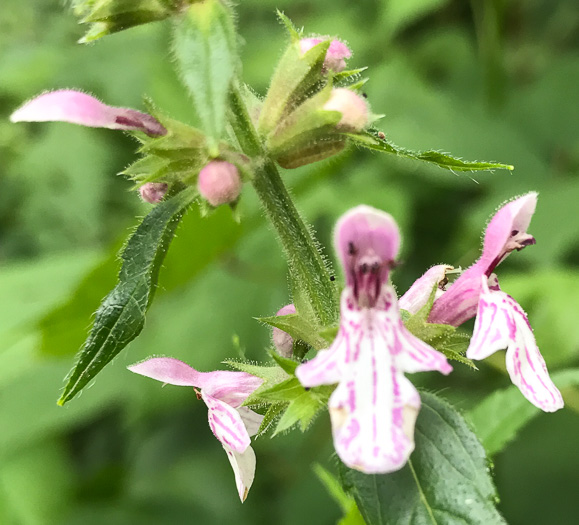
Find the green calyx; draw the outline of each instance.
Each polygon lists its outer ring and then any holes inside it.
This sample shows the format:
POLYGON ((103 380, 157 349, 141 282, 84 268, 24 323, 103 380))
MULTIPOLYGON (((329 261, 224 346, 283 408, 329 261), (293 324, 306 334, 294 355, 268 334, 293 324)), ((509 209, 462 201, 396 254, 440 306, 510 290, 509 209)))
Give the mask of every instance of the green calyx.
POLYGON ((354 92, 363 85, 364 80, 354 85, 363 69, 336 73, 327 70, 323 65, 332 39, 328 38, 303 53, 300 44, 301 34, 284 15, 279 14, 289 33, 291 40, 275 71, 256 123, 258 132, 264 140, 268 152, 283 168, 295 168, 327 158, 341 152, 346 146, 348 138, 339 124, 343 116, 340 111, 325 109, 324 105, 329 101, 334 87, 346 87, 354 92))
POLYGON ((138 132, 134 132, 142 144, 139 151, 143 156, 125 169, 122 173, 134 181, 137 187, 152 182, 162 182, 167 183, 171 186, 178 184, 189 186, 196 184, 199 172, 207 163, 213 160, 225 160, 237 166, 243 179, 251 179, 251 168, 249 159, 244 155, 237 152, 227 143, 223 141, 219 142, 216 147, 208 141, 203 132, 182 122, 172 119, 160 114, 149 102, 148 111, 168 130, 165 135, 158 137, 150 137, 138 132))
POLYGON ((73 10, 76 15, 81 18, 81 23, 90 25, 88 32, 81 38, 80 43, 86 43, 91 42, 104 36, 140 25, 165 19, 175 14, 186 4, 191 3, 186 0, 73 0, 73 10))

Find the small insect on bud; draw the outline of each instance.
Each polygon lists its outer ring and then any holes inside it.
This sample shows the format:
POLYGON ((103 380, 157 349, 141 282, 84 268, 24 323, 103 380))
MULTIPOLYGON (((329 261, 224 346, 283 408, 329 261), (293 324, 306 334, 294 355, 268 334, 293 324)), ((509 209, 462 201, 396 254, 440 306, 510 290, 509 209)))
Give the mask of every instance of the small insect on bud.
POLYGON ((143 201, 152 204, 156 204, 160 202, 163 198, 167 192, 168 188, 168 183, 151 183, 153 182, 145 184, 139 188, 140 195, 143 201))
MULTIPOLYGON (((347 45, 337 39, 333 39, 330 43, 324 62, 323 67, 325 71, 332 70, 335 72, 342 72, 346 67, 346 59, 350 58, 352 54, 347 45)), ((301 53, 304 54, 312 48, 326 39, 324 38, 317 38, 305 38, 301 40, 299 44, 301 53)))
POLYGON ((238 198, 241 191, 242 184, 237 167, 229 162, 223 161, 211 161, 200 171, 198 179, 198 189, 201 196, 205 199, 213 206, 218 206, 224 204, 233 202, 238 198))
MULTIPOLYGON (((293 353, 293 338, 281 329, 274 327, 272 331, 272 337, 275 348, 280 355, 284 357, 291 357, 293 353)), ((296 310, 294 304, 288 304, 279 310, 276 315, 281 316, 295 314, 296 310)))
POLYGON ((337 88, 332 90, 330 98, 324 105, 324 110, 329 111, 339 111, 342 115, 342 119, 337 123, 337 128, 341 130, 359 132, 367 126, 369 121, 369 111, 368 106, 365 100, 354 92, 345 88, 337 88))

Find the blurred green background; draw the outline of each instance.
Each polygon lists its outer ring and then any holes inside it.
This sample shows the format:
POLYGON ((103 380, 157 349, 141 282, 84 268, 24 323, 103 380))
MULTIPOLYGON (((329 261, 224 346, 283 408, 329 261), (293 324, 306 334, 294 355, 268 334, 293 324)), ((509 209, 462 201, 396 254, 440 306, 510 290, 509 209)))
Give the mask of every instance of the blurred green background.
MULTIPOLYGON (((264 359, 270 333, 251 317, 271 314, 288 302, 286 266, 249 186, 244 189, 240 227, 226 208, 205 221, 190 211, 168 256, 144 332, 71 404, 59 409, 55 401, 100 300, 113 285, 118 267, 115 255, 127 233, 148 209, 118 174, 134 158, 135 142, 121 133, 62 124, 9 124, 9 114, 26 99, 44 90, 77 87, 111 104, 142 109, 142 94, 147 94, 173 117, 190 121, 189 103, 177 81, 168 49, 170 26, 164 22, 134 29, 83 47, 74 43, 84 34, 61 0, 3 0, 0 12, 0 320, 0 525, 229 523, 332 524, 341 513, 311 469, 315 461, 334 468, 327 413, 318 419, 304 436, 298 430, 274 440, 259 438, 254 445, 258 459, 256 479, 245 505, 239 503, 227 458, 208 428, 206 410, 189 389, 170 387, 128 373, 125 366, 153 354, 177 356, 202 370, 216 369, 224 358, 264 359)), ((386 114, 380 125, 390 139, 404 147, 441 149, 470 160, 493 160, 515 164, 516 171, 459 175, 426 165, 356 150, 337 158, 283 174, 301 211, 312 222, 324 246, 330 247, 332 225, 340 213, 361 202, 392 212, 404 233, 403 264, 392 278, 401 292, 430 265, 441 262, 469 265, 477 256, 486 219, 503 200, 534 189, 541 193, 532 228, 538 244, 510 258, 500 269, 501 285, 526 308, 550 370, 579 365, 579 219, 579 137, 577 129, 579 70, 579 11, 575 0, 331 0, 303 1, 243 0, 237 8, 245 78, 262 95, 286 37, 273 12, 278 7, 311 33, 339 35, 355 50, 352 67, 370 66, 366 91, 374 112, 386 114)), ((567 389, 565 409, 552 415, 541 414, 492 460, 503 513, 510 524, 576 524, 579 513, 578 391, 567 389)), ((510 385, 500 366, 501 358, 476 373, 461 368, 446 381, 424 374, 412 380, 439 391, 465 410, 495 389, 510 385)))

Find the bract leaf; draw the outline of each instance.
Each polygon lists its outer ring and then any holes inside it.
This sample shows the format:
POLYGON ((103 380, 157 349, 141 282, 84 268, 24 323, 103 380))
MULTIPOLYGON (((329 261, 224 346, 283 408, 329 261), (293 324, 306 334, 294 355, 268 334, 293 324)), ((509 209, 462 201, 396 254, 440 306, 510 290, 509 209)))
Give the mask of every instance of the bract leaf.
POLYGON ((435 164, 442 168, 454 171, 484 171, 498 169, 514 170, 514 166, 500 163, 480 161, 466 161, 438 151, 429 150, 416 152, 408 149, 397 146, 385 138, 378 135, 379 132, 373 130, 358 134, 346 134, 356 145, 370 149, 403 157, 435 164))
POLYGON ((159 271, 170 243, 174 236, 176 229, 185 210, 195 197, 196 193, 195 188, 187 188, 171 198, 159 204, 146 216, 128 241, 121 256, 122 264, 117 285, 107 296, 97 310, 94 323, 88 338, 78 355, 78 360, 70 375, 58 404, 62 405, 69 401, 85 387, 116 355, 140 333, 144 325, 146 312, 153 298, 157 283, 159 271))
POLYGON ((182 80, 192 99, 203 130, 215 141, 219 140, 223 134, 225 126, 228 94, 237 64, 235 31, 229 10, 220 0, 206 0, 190 5, 175 26, 173 48, 182 80))

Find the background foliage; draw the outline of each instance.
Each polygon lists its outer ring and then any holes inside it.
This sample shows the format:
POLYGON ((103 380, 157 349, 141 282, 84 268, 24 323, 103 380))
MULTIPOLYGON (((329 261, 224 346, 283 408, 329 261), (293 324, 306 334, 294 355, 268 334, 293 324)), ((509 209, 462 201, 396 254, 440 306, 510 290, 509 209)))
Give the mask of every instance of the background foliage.
MULTIPOLYGON (((258 459, 256 481, 244 506, 239 505, 228 461, 206 425, 206 408, 185 390, 129 375, 124 366, 153 354, 172 355, 207 371, 233 355, 263 360, 270 333, 251 317, 271 315, 288 300, 286 267, 272 233, 264 224, 250 187, 243 192, 241 225, 236 225, 227 209, 202 222, 195 210, 185 217, 161 273, 159 296, 150 310, 143 334, 71 405, 60 409, 55 403, 73 356, 83 341, 94 310, 115 282, 118 249, 137 216, 148 212, 124 179, 115 175, 131 162, 136 143, 116 131, 86 129, 65 124, 11 125, 7 117, 24 100, 45 89, 79 87, 114 105, 142 108, 143 92, 175 118, 192 120, 190 105, 171 67, 167 23, 152 24, 106 38, 91 46, 74 45, 83 32, 59 0, 4 0, 0 9, 0 173, 4 198, 0 202, 0 523, 11 525, 61 524, 280 523, 334 523, 342 513, 311 468, 317 460, 335 472, 327 414, 319 418, 303 436, 298 430, 272 441, 263 437, 254 444, 258 459)), ((338 214, 361 202, 390 211, 404 232, 403 264, 393 278, 402 291, 427 267, 438 262, 467 265, 476 258, 485 220, 504 199, 533 189, 541 192, 531 231, 539 243, 501 265, 501 285, 527 309, 550 371, 579 365, 579 325, 576 320, 579 288, 579 224, 575 214, 579 191, 579 142, 572 110, 579 82, 579 13, 573 0, 472 0, 400 0, 330 1, 244 0, 238 7, 245 80, 263 94, 286 36, 273 15, 277 6, 310 32, 341 35, 355 51, 351 66, 370 65, 367 94, 374 112, 386 114, 380 126, 392 141, 414 149, 438 148, 469 159, 490 159, 515 164, 516 171, 459 176, 437 168, 354 149, 344 156, 284 174, 299 207, 313 224, 325 246, 330 246, 331 228, 338 214)), ((447 397, 469 416, 492 454, 502 511, 510 524, 575 524, 578 512, 579 455, 575 447, 579 433, 577 377, 564 376, 566 409, 552 415, 531 413, 535 417, 525 428, 498 416, 507 404, 519 415, 518 399, 506 392, 485 399, 494 389, 509 387, 500 355, 475 373, 461 366, 448 380, 423 373, 412 380, 447 397)))

